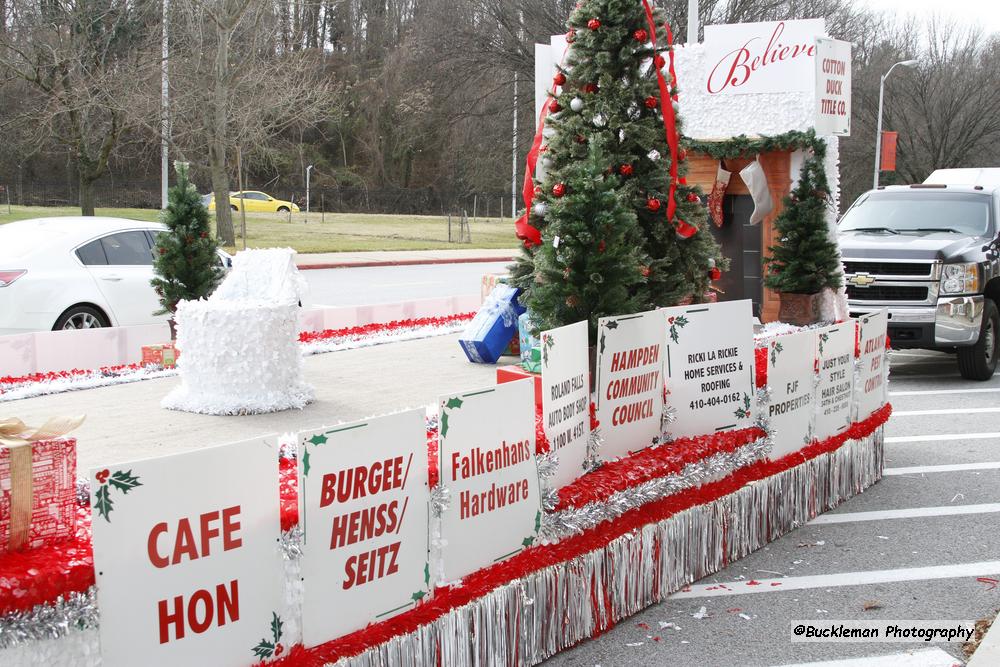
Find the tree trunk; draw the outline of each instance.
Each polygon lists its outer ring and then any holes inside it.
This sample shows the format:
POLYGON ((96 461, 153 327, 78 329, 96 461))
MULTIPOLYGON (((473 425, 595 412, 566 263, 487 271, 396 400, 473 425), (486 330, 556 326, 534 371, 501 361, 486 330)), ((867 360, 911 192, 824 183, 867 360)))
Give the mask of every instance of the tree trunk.
POLYGON ((228 120, 226 110, 229 94, 229 71, 228 54, 231 31, 224 29, 220 26, 218 30, 219 43, 216 58, 214 76, 213 105, 211 121, 211 135, 209 143, 209 161, 212 183, 216 205, 216 232, 218 241, 225 246, 235 246, 235 236, 229 200, 229 180, 226 162, 227 124, 228 120))
POLYGON ((95 210, 94 181, 87 177, 82 168, 79 177, 79 203, 82 216, 95 216, 95 210))
POLYGON ((224 148, 220 148, 215 145, 221 143, 214 139, 210 145, 209 155, 210 159, 210 171, 216 209, 216 233, 218 241, 224 246, 235 246, 235 236, 230 205, 228 173, 226 169, 224 148), (216 157, 216 152, 221 152, 221 159, 216 157))

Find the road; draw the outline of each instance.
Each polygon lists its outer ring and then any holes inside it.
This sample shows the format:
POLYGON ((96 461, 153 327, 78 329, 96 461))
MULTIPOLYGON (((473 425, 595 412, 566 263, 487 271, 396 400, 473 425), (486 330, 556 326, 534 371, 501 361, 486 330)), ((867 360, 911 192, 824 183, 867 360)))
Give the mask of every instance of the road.
POLYGON ((309 284, 311 305, 315 307, 326 307, 379 304, 448 296, 480 293, 481 276, 485 273, 505 273, 507 263, 466 263, 326 269, 301 271, 309 284))
POLYGON ((547 667, 590 665, 605 667, 679 665, 724 667, 796 665, 838 660, 837 667, 869 667, 904 664, 908 667, 945 667, 960 663, 960 644, 888 643, 790 643, 791 620, 931 619, 960 620, 981 618, 1000 607, 1000 588, 988 580, 1000 578, 1000 374, 984 384, 960 379, 953 355, 919 350, 893 353, 890 397, 895 413, 887 426, 885 478, 860 496, 697 584, 707 585, 774 578, 799 589, 782 592, 765 585, 752 594, 711 596, 700 586, 624 620, 607 634, 547 660, 547 667), (863 583, 871 571, 886 571, 887 583, 863 583), (905 518, 886 513, 904 509, 905 518), (694 619, 703 606, 708 617, 694 619), (664 628, 661 623, 673 623, 680 629, 664 628), (930 517, 926 508, 937 508, 930 517))

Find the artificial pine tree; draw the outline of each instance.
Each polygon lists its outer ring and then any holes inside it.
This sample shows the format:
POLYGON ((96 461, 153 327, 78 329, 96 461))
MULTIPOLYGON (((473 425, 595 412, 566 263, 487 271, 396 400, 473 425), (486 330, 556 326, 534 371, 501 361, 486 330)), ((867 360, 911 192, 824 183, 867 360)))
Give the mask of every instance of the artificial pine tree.
POLYGON ((534 282, 527 294, 526 305, 534 315, 535 325, 545 329, 583 320, 588 320, 591 339, 595 338, 598 317, 643 310, 639 296, 648 272, 648 260, 642 252, 642 234, 634 212, 620 192, 621 176, 605 173, 606 160, 602 147, 607 138, 596 138, 588 146, 587 155, 567 165, 562 174, 574 184, 574 190, 546 205, 550 221, 542 233, 542 244, 536 249, 533 259, 534 282))
POLYGON ((766 286, 779 292, 797 294, 816 294, 826 288, 839 289, 842 284, 842 269, 837 245, 830 235, 827 220, 829 189, 821 154, 814 154, 804 163, 797 185, 784 201, 784 209, 774 223, 779 244, 768 248, 771 255, 764 260, 768 270, 765 280, 766 286))
POLYGON ((169 189, 168 206, 161 214, 161 221, 169 230, 157 236, 154 260, 154 272, 157 276, 150 281, 160 298, 161 308, 156 314, 174 313, 180 300, 195 300, 207 297, 212 293, 223 277, 224 269, 220 266, 216 240, 210 235, 209 214, 194 186, 188 179, 188 165, 177 161, 175 168, 177 175, 177 184, 169 189))
MULTIPOLYGON (((653 10, 654 36, 651 32, 642 0, 582 0, 569 18, 568 49, 564 64, 558 67, 535 179, 533 204, 525 214, 527 222, 545 235, 549 225, 588 224, 563 218, 578 215, 583 208, 557 205, 562 197, 575 197, 588 190, 587 172, 576 167, 593 155, 590 145, 599 143, 604 161, 602 168, 621 202, 631 208, 642 232, 639 249, 646 258, 645 281, 630 286, 618 307, 607 311, 607 299, 601 301, 601 314, 620 314, 676 304, 686 298, 701 302, 712 278, 726 264, 707 226, 707 214, 696 189, 686 185, 683 148, 679 148, 676 178, 672 174, 669 135, 679 142, 680 129, 674 115, 676 88, 671 81, 667 30, 662 12, 653 10), (663 101, 656 70, 664 70, 668 98, 663 101), (676 212, 668 218, 672 182, 676 212)), ((525 291, 524 300, 538 320, 553 326, 572 322, 573 315, 599 310, 586 304, 576 311, 552 307, 570 297, 583 278, 573 276, 574 266, 562 284, 563 299, 554 298, 555 286, 545 284, 543 271, 550 271, 548 252, 529 241, 512 272, 512 282, 525 291), (544 285, 547 297, 541 300, 534 295, 544 285)), ((571 236, 560 244, 566 256, 594 252, 571 236)))

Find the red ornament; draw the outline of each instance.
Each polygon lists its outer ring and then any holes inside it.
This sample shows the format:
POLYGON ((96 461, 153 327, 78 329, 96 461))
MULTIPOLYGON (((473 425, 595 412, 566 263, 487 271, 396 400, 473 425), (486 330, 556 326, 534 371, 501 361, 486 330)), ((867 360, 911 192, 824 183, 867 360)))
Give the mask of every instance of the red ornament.
POLYGON ((654 109, 658 106, 659 102, 658 98, 654 96, 650 96, 645 99, 645 106, 650 109, 654 109))
POLYGON ((566 39, 567 43, 573 43, 575 40, 576 33, 575 29, 570 29, 566 34, 566 39))
POLYGON ((619 169, 620 174, 627 177, 631 176, 633 173, 633 169, 632 165, 628 164, 622 164, 619 169))
POLYGON ((648 39, 649 36, 647 31, 641 28, 634 31, 633 36, 635 40, 641 43, 645 43, 648 39))
POLYGON ((563 86, 566 82, 566 77, 564 73, 560 71, 556 73, 554 77, 553 82, 556 86, 563 86))
POLYGON ((592 94, 598 92, 599 89, 597 84, 593 83, 588 83, 584 85, 583 90, 585 93, 592 94))
POLYGON ((536 185, 533 191, 535 197, 536 196, 537 197, 541 195, 543 191, 541 187, 542 186, 536 185))
POLYGON ((590 30, 594 31, 598 30, 601 26, 600 20, 596 18, 593 18, 588 21, 587 26, 590 30))
POLYGON ((552 188, 552 194, 558 198, 564 196, 565 192, 566 192, 566 188, 565 184, 561 182, 556 184, 552 188))
POLYGON ((654 64, 658 70, 663 68, 666 64, 666 60, 664 59, 662 55, 658 54, 654 57, 654 64))
POLYGON ((659 199, 654 197, 647 198, 646 206, 649 211, 653 212, 657 212, 661 207, 662 203, 659 199))
POLYGON ((720 279, 722 275, 722 273, 720 269, 716 267, 712 267, 709 272, 709 276, 712 281, 716 281, 720 279))
POLYGON ((597 248, 599 253, 601 253, 605 252, 606 248, 606 244, 604 240, 601 240, 599 243, 597 248))
POLYGON ((641 274, 645 277, 649 276, 651 272, 650 268, 644 265, 640 267, 640 269, 641 274))
POLYGON ((165 255, 167 251, 165 248, 161 247, 158 249, 160 255, 165 255))
POLYGON ((687 201, 692 203, 701 201, 700 200, 700 199, 696 193, 692 192, 687 195, 687 201))
POLYGON ((575 295, 571 295, 567 297, 566 302, 567 306, 572 307, 576 307, 579 303, 579 298, 575 295))
POLYGON ((587 140, 585 136, 583 135, 577 135, 575 141, 579 144, 586 144, 587 140))
POLYGON ((551 113, 557 113, 563 109, 559 104, 557 100, 553 99, 550 105, 549 109, 551 113))
POLYGON ((681 177, 678 179, 678 183, 682 185, 687 185, 687 182, 686 177, 681 177))
POLYGON ((678 218, 675 223, 675 230, 678 236, 683 239, 690 239, 697 231, 696 227, 678 218))
POLYGON ((678 154, 678 161, 685 161, 687 157, 687 150, 685 149, 681 149, 678 154))
POLYGON ((207 232, 201 232, 200 234, 200 238, 204 239, 207 238, 208 234, 207 232))

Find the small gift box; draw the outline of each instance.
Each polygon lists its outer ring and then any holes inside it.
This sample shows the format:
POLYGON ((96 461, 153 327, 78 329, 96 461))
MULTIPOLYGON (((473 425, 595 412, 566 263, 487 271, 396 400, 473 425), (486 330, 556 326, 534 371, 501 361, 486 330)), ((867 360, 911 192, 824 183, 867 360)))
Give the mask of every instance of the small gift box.
POLYGON ((505 285, 498 285, 491 293, 475 317, 461 336, 459 342, 469 360, 475 363, 495 363, 502 355, 507 345, 517 334, 517 317, 526 310, 516 300, 521 290, 505 285))
POLYGON ((0 554, 27 548, 41 547, 72 536, 76 528, 76 439, 61 437, 81 424, 84 417, 51 419, 38 429, 31 429, 15 418, 0 419, 0 554))
POLYGON ((520 364, 522 368, 531 373, 541 373, 541 347, 537 345, 532 347, 531 347, 527 355, 522 354, 522 363, 520 364))
POLYGON ((155 364, 159 365, 165 368, 172 368, 176 366, 176 362, 179 352, 172 341, 171 343, 142 346, 142 365, 155 364))
POLYGON ((531 333, 535 328, 530 312, 525 312, 518 317, 518 328, 519 352, 522 362, 528 362, 533 348, 540 345, 539 339, 531 333))

